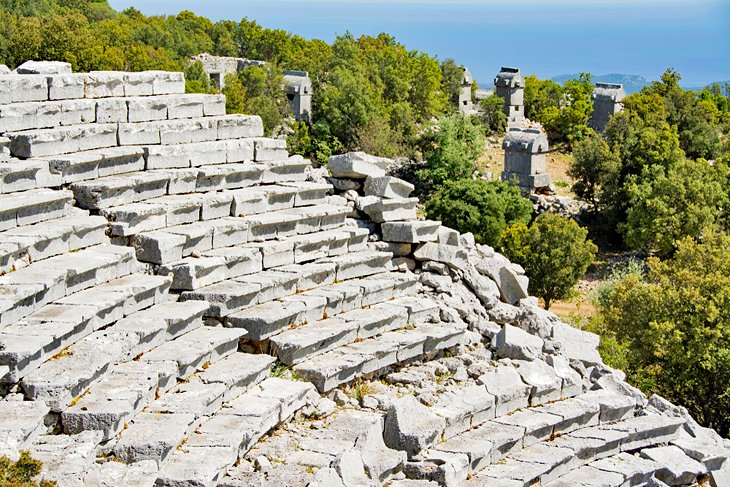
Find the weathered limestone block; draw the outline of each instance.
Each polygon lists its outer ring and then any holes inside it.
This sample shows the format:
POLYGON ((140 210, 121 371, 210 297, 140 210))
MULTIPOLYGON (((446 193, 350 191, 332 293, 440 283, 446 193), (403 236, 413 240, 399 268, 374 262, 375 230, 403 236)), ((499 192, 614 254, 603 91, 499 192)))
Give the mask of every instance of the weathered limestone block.
POLYGON ((195 424, 195 414, 187 413, 160 414, 146 412, 141 412, 122 433, 114 448, 115 457, 127 463, 133 463, 148 460, 153 460, 156 466, 165 461, 169 455, 188 435, 195 424))
POLYGON ((0 75, 7 75, 11 73, 11 71, 6 65, 2 64, 0 64, 0 75))
POLYGON ((106 99, 101 99, 96 102, 96 123, 125 123, 129 120, 127 101, 122 98, 104 98, 106 99))
POLYGON ((556 322, 553 326, 552 340, 561 344, 564 355, 569 359, 582 361, 586 366, 597 365, 603 363, 597 350, 601 340, 597 335, 577 329, 566 324, 556 322))
POLYGON ((79 73, 77 74, 53 75, 47 77, 48 89, 48 100, 75 100, 84 98, 86 77, 84 74, 79 73))
POLYGON ((58 485, 86 485, 82 481, 88 471, 94 463, 101 440, 101 433, 96 431, 87 431, 77 435, 45 435, 39 438, 30 449, 31 458, 40 460, 43 466, 41 475, 44 479, 57 482, 58 485))
POLYGON ((328 163, 328 167, 331 173, 334 178, 366 179, 368 176, 373 177, 382 177, 386 176, 385 170, 378 165, 377 158, 361 152, 351 152, 343 155, 330 156, 328 163))
POLYGON ((7 230, 17 227, 33 224, 66 216, 69 212, 72 199, 71 193, 65 190, 57 191, 46 189, 36 189, 36 190, 15 194, 0 194, 0 231, 7 230))
POLYGON ((435 221, 409 221, 407 222, 387 222, 382 224, 383 241, 393 242, 418 243, 437 241, 438 236, 438 230, 441 224, 435 221))
POLYGON ((414 189, 413 185, 407 182, 397 178, 388 176, 377 177, 373 176, 369 176, 365 181, 364 192, 366 196, 374 196, 392 199, 399 199, 408 198, 414 189))
POLYGON ((377 196, 368 196, 366 197, 359 197, 356 202, 356 208, 366 214, 374 223, 382 223, 388 221, 393 221, 416 220, 416 206, 418 203, 418 198, 400 199, 383 199, 377 196))
POLYGON ((530 395, 530 406, 536 406, 561 399, 562 379, 557 376, 552 368, 541 360, 524 361, 522 360, 514 360, 513 364, 525 383, 532 388, 530 395))
POLYGON ((15 68, 15 72, 19 74, 71 74, 71 64, 58 61, 27 61, 15 68))
POLYGON ((133 174, 112 176, 73 184, 71 188, 78 206, 89 209, 100 209, 132 203, 163 196, 167 193, 170 182, 170 176, 164 172, 143 172, 133 174))
MULTIPOLYGON (((220 116, 215 118, 218 122, 217 128, 219 140, 256 138, 264 136, 263 125, 261 118, 255 115, 247 115, 233 114, 231 115, 220 116)), ((280 147, 280 143, 275 143, 276 147, 280 147)))
POLYGON ((239 339, 245 335, 245 331, 238 329, 216 328, 204 326, 187 333, 172 341, 168 342, 145 354, 139 360, 151 363, 165 362, 172 360, 178 364, 178 378, 183 380, 191 375, 196 369, 200 368, 207 362, 215 362, 237 351, 239 339))
POLYGON ((7 456, 12 460, 17 460, 21 450, 27 450, 39 435, 45 433, 44 419, 49 409, 43 401, 22 402, 6 401, 0 401, 0 455, 7 456))
POLYGON ((51 172, 60 176, 64 183, 74 183, 109 176, 144 170, 145 165, 144 158, 144 152, 141 148, 133 147, 110 147, 112 148, 101 149, 65 155, 60 155, 43 158, 48 163, 51 172))
POLYGON ((489 258, 485 258, 476 263, 476 267, 481 274, 489 277, 496 282, 499 288, 503 299, 510 304, 515 304, 522 299, 529 297, 528 288, 528 279, 524 276, 524 272, 518 273, 512 263, 502 255, 495 253, 493 257, 489 258))
POLYGON ((18 75, 12 74, 0 77, 0 105, 4 105, 15 103, 48 101, 48 77, 40 75, 18 75))
POLYGON ((256 138, 254 141, 254 150, 255 154, 254 159, 257 162, 264 162, 281 161, 285 160, 289 157, 285 140, 278 139, 256 138))
POLYGON ((23 160, 19 160, 13 159, 8 162, 4 162, 0 161, 0 194, 31 190, 32 189, 48 187, 56 187, 61 186, 62 178, 58 175, 51 173, 47 161, 23 160))
POLYGON ((100 464, 94 464, 84 478, 84 485, 90 487, 114 487, 122 485, 129 487, 145 487, 154 484, 157 477, 158 469, 156 463, 151 461, 142 461, 127 465, 123 463, 112 461, 100 464))
POLYGON ((85 98, 96 98, 121 97, 125 97, 124 73, 107 71, 96 71, 86 74, 85 93, 85 98))
POLYGON ((433 242, 427 242, 418 246, 413 255, 417 260, 429 262, 439 262, 445 264, 455 270, 462 270, 468 268, 468 254, 464 249, 450 245, 446 245, 433 242))
POLYGON ((500 357, 507 358, 525 360, 534 360, 538 358, 542 352, 543 344, 543 340, 520 329, 511 325, 505 324, 497 335, 494 345, 500 357))
POLYGON ((172 288, 178 290, 194 290, 222 281, 226 279, 226 262, 224 258, 220 257, 187 257, 179 261, 162 265, 158 272, 160 275, 172 277, 172 288))
POLYGON ((529 395, 531 387, 526 385, 517 371, 512 366, 499 366, 490 370, 479 378, 478 383, 485 385, 487 392, 495 396, 496 402, 496 417, 502 416, 515 410, 527 407, 529 403, 529 395))
POLYGON ((385 420, 384 433, 384 441, 389 448, 405 451, 410 458, 430 446, 439 439, 446 426, 445 420, 435 414, 419 402, 415 397, 408 395, 395 401, 388 412, 385 420))
POLYGON ((644 448, 640 453, 642 457, 656 462, 663 467, 655 473, 656 477, 669 485, 674 485, 689 484, 695 481, 698 476, 707 473, 707 468, 701 463, 694 460, 683 453, 681 449, 675 446, 662 446, 664 447, 644 448))
POLYGON ((597 403, 589 401, 584 401, 578 397, 552 403, 535 408, 533 409, 539 412, 548 413, 559 416, 563 420, 554 426, 554 433, 566 434, 582 428, 595 426, 599 424, 600 411, 600 407, 597 403))
POLYGON ((89 150, 112 147, 117 145, 117 124, 89 124, 51 129, 44 129, 25 132, 16 132, 7 134, 11 138, 10 152, 17 157, 24 158, 29 158, 72 153, 89 150))

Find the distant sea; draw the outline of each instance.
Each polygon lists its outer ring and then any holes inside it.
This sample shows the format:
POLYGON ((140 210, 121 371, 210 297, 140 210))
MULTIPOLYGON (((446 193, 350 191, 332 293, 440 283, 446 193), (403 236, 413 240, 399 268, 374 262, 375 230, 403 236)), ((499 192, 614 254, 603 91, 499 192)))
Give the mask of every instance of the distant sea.
POLYGON ((247 17, 266 27, 284 29, 307 38, 318 38, 330 41, 349 30, 355 35, 388 32, 409 48, 424 51, 443 59, 450 57, 467 66, 483 88, 491 87, 493 77, 502 65, 520 67, 525 74, 533 73, 542 78, 552 78, 568 73, 589 72, 598 75, 621 72, 655 81, 667 67, 674 67, 683 76, 682 85, 695 87, 730 78, 730 0, 459 0, 455 2, 444 0, 300 0, 110 0, 111 5, 119 11, 132 5, 147 15, 175 14, 186 9, 215 20, 237 20, 247 17))

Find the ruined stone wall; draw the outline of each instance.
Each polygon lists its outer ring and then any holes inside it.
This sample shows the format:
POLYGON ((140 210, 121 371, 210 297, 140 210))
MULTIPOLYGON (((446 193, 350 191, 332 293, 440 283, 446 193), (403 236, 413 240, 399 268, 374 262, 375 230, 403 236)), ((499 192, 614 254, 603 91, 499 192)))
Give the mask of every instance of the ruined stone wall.
POLYGON ((0 74, 0 321, 0 454, 16 458, 23 449, 44 462, 43 475, 63 486, 188 486, 520 485, 684 485, 700 480, 727 486, 727 442, 660 397, 647 398, 599 359, 597 337, 564 324, 529 296, 524 271, 490 248, 436 222, 419 219, 410 184, 387 175, 391 161, 356 152, 332 157, 326 170, 313 169, 308 160, 287 154, 285 141, 264 138, 259 117, 226 114, 223 96, 185 94, 181 73, 0 74))

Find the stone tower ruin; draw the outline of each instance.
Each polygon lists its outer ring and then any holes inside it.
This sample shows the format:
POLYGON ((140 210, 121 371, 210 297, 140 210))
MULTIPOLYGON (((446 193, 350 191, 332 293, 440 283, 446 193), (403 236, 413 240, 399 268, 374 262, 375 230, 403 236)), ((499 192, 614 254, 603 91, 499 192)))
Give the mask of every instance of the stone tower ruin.
POLYGON ((622 84, 602 83, 596 83, 591 97, 593 101, 593 111, 590 120, 590 126, 599 133, 604 131, 611 117, 623 110, 623 106, 622 101, 627 95, 622 84))
POLYGON ((222 90, 225 86, 225 77, 230 74, 235 74, 242 70, 244 67, 252 65, 257 66, 262 66, 266 63, 263 61, 252 60, 241 58, 215 56, 205 53, 193 57, 191 61, 200 61, 203 65, 203 69, 210 78, 214 86, 222 90))
POLYGON ((473 114, 475 111, 474 104, 472 98, 472 86, 474 82, 474 78, 468 69, 464 67, 463 69, 463 73, 458 101, 459 111, 465 114, 473 114))
POLYGON ((288 70, 284 72, 284 79, 286 95, 295 118, 298 121, 310 122, 312 104, 312 83, 308 73, 304 71, 296 71, 288 70))
POLYGON ((525 190, 532 191, 550 186, 550 176, 546 171, 546 154, 549 148, 547 137, 541 129, 531 128, 522 129, 518 128, 511 128, 506 135, 502 146, 505 151, 505 159, 504 170, 502 174, 502 180, 511 180, 516 179, 519 186, 525 190))
POLYGON ((505 100, 504 108, 504 112, 507 117, 508 127, 518 125, 524 118, 524 93, 525 83, 519 68, 507 67, 502 67, 500 72, 496 76, 494 81, 495 89, 495 94, 505 100))

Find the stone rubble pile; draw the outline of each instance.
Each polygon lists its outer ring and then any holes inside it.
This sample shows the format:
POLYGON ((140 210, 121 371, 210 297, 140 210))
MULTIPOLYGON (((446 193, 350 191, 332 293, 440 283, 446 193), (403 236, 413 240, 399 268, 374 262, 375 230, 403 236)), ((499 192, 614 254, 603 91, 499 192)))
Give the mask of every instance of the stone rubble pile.
POLYGON ((646 398, 600 361, 595 336, 563 324, 528 295, 525 271, 494 251, 436 222, 419 219, 411 184, 387 175, 391 161, 356 152, 330 158, 328 177, 300 156, 289 156, 283 141, 264 138, 259 117, 227 114, 221 95, 186 95, 180 73, 73 73, 58 64, 35 63, 0 78, 0 454, 16 458, 24 449, 43 462, 43 475, 63 486, 239 486, 262 485, 360 486, 381 485, 682 485, 709 479, 711 486, 729 485, 728 443, 661 398, 646 398))

